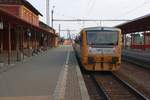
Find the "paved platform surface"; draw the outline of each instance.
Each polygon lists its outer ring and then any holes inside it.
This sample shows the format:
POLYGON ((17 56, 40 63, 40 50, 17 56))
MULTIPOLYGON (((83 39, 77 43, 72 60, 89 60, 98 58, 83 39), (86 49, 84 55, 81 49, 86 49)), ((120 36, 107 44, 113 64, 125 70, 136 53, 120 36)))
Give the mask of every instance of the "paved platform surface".
POLYGON ((52 49, 47 51, 41 55, 39 56, 34 57, 30 60, 22 64, 21 63, 16 65, 12 68, 8 70, 5 72, 0 73, 0 100, 88 100, 88 94, 79 69, 73 50, 71 46, 60 46, 62 47, 52 49))
POLYGON ((73 51, 74 50, 71 50, 70 55, 70 57, 68 65, 68 72, 69 72, 67 77, 67 81, 65 93, 65 100, 89 100, 89 97, 86 86, 85 85, 83 78, 81 74, 81 72, 78 65, 75 55, 73 51))
POLYGON ((75 61, 77 60, 75 58, 72 51, 71 54, 68 66, 69 66, 68 71, 69 71, 67 79, 68 84, 67 82, 66 86, 65 99, 66 100, 82 100, 81 95, 79 84, 78 80, 77 82, 78 79, 76 69, 76 65, 77 65, 75 61))

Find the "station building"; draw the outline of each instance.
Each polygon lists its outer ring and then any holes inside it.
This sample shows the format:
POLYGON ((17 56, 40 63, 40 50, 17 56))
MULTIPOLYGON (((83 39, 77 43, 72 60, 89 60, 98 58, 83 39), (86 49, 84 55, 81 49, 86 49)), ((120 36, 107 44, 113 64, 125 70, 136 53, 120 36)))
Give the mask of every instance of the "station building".
POLYGON ((39 26, 39 15, 43 16, 42 15, 42 14, 29 3, 28 1, 24 0, 0 0, 0 8, 1 8, 8 11, 10 13, 21 18, 22 19, 34 25, 39 26))
POLYGON ((57 47, 58 45, 58 41, 59 37, 58 39, 58 33, 56 33, 56 31, 51 27, 41 21, 40 20, 39 25, 40 27, 52 33, 53 34, 50 34, 48 38, 49 38, 47 42, 49 43, 47 44, 51 44, 51 47, 57 47))
POLYGON ((21 61, 28 57, 30 57, 33 55, 34 55, 43 50, 45 50, 49 47, 55 46, 55 42, 57 43, 56 38, 58 37, 53 28, 49 27, 49 29, 44 28, 40 23, 41 23, 39 20, 39 16, 42 16, 42 14, 27 1, 25 0, 0 0, 0 63, 9 64, 10 64, 17 61, 21 61))

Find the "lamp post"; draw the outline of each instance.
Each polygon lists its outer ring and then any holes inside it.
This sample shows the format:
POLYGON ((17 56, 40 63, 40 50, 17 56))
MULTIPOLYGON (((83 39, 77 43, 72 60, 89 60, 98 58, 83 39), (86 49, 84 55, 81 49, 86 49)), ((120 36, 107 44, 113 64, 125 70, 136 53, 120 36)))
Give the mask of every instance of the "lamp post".
POLYGON ((53 20, 54 10, 55 6, 52 7, 51 16, 51 26, 53 29, 53 24, 54 18, 53 20))
POLYGON ((47 25, 50 25, 50 21, 49 10, 49 0, 46 0, 46 21, 47 25))

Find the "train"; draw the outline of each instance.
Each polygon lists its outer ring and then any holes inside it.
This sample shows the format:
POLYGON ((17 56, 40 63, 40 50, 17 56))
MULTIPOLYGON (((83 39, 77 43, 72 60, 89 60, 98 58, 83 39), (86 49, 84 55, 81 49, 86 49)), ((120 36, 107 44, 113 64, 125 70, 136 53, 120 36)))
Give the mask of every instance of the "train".
POLYGON ((90 71, 116 71, 120 69, 121 63, 121 58, 122 40, 122 36, 121 31, 119 28, 109 27, 86 27, 88 28, 84 28, 80 31, 79 36, 76 37, 73 44, 74 50, 82 66, 83 66, 85 70, 90 71))

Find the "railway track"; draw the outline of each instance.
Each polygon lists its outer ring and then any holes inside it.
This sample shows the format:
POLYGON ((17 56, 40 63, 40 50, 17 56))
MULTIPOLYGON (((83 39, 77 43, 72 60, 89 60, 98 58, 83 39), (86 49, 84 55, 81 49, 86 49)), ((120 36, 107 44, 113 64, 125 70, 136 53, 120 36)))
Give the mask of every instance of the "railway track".
POLYGON ((84 74, 84 78, 87 84, 86 84, 89 91, 89 95, 91 96, 91 100, 148 100, 148 98, 146 97, 133 87, 131 86, 127 83, 116 76, 115 74, 111 73, 92 73, 87 76, 87 75, 85 76, 84 74), (94 86, 95 90, 93 88, 94 86))
POLYGON ((122 65, 119 71, 115 72, 115 74, 119 77, 123 79, 131 85, 135 87, 137 89, 148 98, 150 99, 150 86, 149 88, 150 80, 150 70, 147 69, 147 68, 140 66, 137 65, 129 62, 122 62, 122 65))
POLYGON ((104 92, 103 92, 101 88, 97 83, 93 77, 89 74, 85 74, 83 75, 85 82, 86 86, 88 90, 89 96, 90 94, 90 100, 107 100, 107 98, 104 92))
POLYGON ((86 72, 80 63, 78 57, 77 59, 79 64, 85 81, 85 83, 87 87, 90 97, 91 100, 149 100, 148 98, 135 88, 129 84, 125 81, 121 79, 112 72, 104 72, 106 73, 100 72, 95 72, 97 73, 90 72, 86 72))

